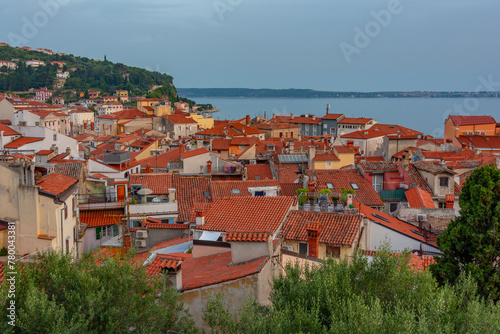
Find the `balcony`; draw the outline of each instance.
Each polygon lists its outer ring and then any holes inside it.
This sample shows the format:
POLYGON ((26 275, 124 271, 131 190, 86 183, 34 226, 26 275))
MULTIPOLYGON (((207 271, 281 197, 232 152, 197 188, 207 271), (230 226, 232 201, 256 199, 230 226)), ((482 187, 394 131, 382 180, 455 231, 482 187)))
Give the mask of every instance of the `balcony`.
POLYGON ((172 202, 150 203, 130 204, 129 211, 131 215, 153 215, 166 214, 177 213, 178 211, 177 201, 172 202))
POLYGON ((225 165, 223 166, 218 166, 216 167, 212 166, 211 173, 213 175, 240 175, 244 172, 242 166, 238 165, 225 165))
POLYGON ((406 200, 405 189, 400 189, 396 190, 381 190, 379 196, 384 200, 406 200))
POLYGON ((79 194, 79 203, 78 207, 83 210, 100 209, 117 209, 124 208, 126 204, 124 200, 118 200, 115 192, 109 192, 105 193, 103 192, 101 193, 79 194))

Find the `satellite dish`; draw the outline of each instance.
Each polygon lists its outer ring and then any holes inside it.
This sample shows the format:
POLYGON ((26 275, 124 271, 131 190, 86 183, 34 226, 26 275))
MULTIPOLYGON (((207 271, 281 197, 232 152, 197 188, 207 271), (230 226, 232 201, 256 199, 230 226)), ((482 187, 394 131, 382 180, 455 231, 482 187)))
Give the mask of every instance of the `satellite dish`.
POLYGON ((137 191, 138 196, 139 195, 149 195, 153 193, 154 192, 150 189, 144 188, 137 191))

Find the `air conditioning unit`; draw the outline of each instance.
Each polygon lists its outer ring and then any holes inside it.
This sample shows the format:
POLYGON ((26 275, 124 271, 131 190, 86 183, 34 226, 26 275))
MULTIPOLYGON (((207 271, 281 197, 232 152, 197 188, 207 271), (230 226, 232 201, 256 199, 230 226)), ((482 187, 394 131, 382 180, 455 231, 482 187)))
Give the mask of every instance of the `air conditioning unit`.
POLYGON ((147 239, 147 230, 140 230, 136 231, 136 238, 139 239, 147 239))
POLYGON ((142 248, 146 247, 146 240, 135 240, 135 246, 138 248, 142 248))
POLYGON ((293 251, 293 246, 287 245, 283 245, 282 248, 284 250, 293 251))
POLYGON ((425 214, 417 214, 417 221, 420 222, 426 222, 427 220, 427 215, 425 214))
POLYGON ((401 183, 400 185, 399 183, 399 188, 402 189, 408 189, 409 188, 407 184, 401 183))

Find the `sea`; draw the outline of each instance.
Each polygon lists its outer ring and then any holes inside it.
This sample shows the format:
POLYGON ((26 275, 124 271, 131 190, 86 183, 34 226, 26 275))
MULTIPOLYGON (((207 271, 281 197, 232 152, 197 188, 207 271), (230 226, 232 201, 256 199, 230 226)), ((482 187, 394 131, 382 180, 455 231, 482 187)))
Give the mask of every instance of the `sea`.
POLYGON ((372 118, 383 124, 396 124, 420 131, 427 135, 431 135, 435 138, 442 138, 444 134, 444 122, 450 114, 455 115, 491 115, 500 123, 500 98, 485 98, 481 99, 473 98, 345 98, 341 99, 329 98, 225 98, 189 97, 195 102, 205 104, 211 104, 221 111, 210 114, 217 120, 233 120, 240 119, 248 115, 252 118, 258 116, 263 116, 269 119, 274 115, 284 115, 292 113, 296 116, 307 114, 313 114, 320 117, 326 114, 326 105, 330 105, 329 113, 337 113, 344 114, 348 117, 363 117, 372 118))

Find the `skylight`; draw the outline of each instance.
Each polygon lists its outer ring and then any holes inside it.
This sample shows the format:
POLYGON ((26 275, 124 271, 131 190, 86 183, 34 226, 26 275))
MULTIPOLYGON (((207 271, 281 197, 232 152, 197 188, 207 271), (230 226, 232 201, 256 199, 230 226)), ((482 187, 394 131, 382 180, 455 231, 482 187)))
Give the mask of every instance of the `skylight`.
POLYGON ((357 183, 350 183, 350 184, 353 190, 354 189, 355 190, 359 190, 360 189, 357 183))
POLYGON ((334 189, 334 187, 332 183, 328 182, 327 184, 326 182, 326 185, 328 189, 333 191, 334 189))
POLYGON ((240 190, 238 189, 233 189, 231 190, 232 194, 240 194, 240 190))

